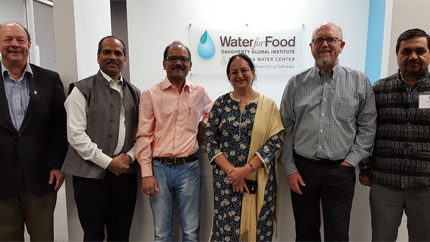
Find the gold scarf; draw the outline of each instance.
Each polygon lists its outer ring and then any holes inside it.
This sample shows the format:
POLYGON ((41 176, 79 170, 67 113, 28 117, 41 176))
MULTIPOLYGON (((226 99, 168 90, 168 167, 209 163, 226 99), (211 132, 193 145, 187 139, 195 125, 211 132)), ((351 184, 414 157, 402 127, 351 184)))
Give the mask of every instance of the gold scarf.
MULTIPOLYGON (((257 107, 252 134, 250 147, 247 161, 249 162, 255 155, 255 154, 267 141, 271 137, 284 129, 278 109, 272 98, 263 94, 260 94, 257 107)), ((258 186, 256 194, 251 194, 243 193, 241 216, 240 236, 239 241, 256 241, 256 235, 257 223, 263 203, 266 184, 268 179, 268 172, 266 167, 261 167, 246 177, 248 179, 258 181, 258 186)), ((278 158, 282 147, 283 135, 283 131, 281 134, 281 147, 277 153, 274 162, 276 177, 276 193, 278 193, 277 188, 278 186, 278 158)), ((278 194, 276 194, 275 215, 275 221, 277 221, 278 194)))

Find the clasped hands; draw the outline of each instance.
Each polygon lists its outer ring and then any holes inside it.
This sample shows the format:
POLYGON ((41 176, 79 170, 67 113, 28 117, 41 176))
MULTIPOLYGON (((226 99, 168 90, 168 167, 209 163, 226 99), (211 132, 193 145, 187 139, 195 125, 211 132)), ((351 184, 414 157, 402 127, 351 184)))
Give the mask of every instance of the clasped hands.
POLYGON ((115 157, 114 157, 110 163, 107 168, 108 169, 114 174, 117 176, 122 173, 129 169, 129 165, 130 165, 132 161, 130 156, 126 154, 123 153, 119 155, 115 157))
POLYGON ((247 186, 245 182, 245 178, 249 173, 246 169, 245 167, 234 167, 227 173, 228 179, 230 183, 233 187, 233 191, 242 193, 244 192, 249 193, 248 187, 247 186))

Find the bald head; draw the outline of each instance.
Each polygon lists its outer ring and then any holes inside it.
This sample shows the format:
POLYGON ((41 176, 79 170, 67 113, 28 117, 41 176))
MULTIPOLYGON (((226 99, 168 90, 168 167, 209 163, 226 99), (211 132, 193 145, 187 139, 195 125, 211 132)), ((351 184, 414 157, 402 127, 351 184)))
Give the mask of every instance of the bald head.
POLYGON ((341 27, 331 22, 325 22, 314 29, 312 36, 312 40, 315 39, 316 33, 322 29, 330 29, 336 32, 338 32, 338 36, 334 36, 342 40, 343 40, 343 33, 341 27))
POLYGON ((312 54, 315 60, 316 65, 321 71, 327 72, 334 68, 334 67, 338 62, 338 56, 342 51, 346 43, 343 40, 342 29, 335 24, 330 22, 326 22, 318 26, 313 32, 312 36, 312 40, 310 44, 312 54))
POLYGON ((0 25, 0 29, 4 26, 5 26, 9 25, 7 26, 14 25, 19 26, 21 28, 25 31, 29 42, 31 41, 31 38, 29 32, 24 26, 17 22, 6 22, 1 24, 0 25))

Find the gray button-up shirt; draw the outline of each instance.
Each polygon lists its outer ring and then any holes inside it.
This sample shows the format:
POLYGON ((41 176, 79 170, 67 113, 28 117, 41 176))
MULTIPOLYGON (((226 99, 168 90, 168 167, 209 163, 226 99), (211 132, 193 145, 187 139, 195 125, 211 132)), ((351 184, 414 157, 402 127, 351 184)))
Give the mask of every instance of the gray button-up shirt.
POLYGON ((287 84, 281 101, 280 112, 282 120, 286 130, 281 160, 288 175, 298 171, 294 163, 293 150, 298 154, 309 159, 344 160, 354 166, 369 156, 372 149, 376 131, 376 119, 377 115, 374 94, 369 80, 364 73, 347 67, 343 67, 338 64, 326 74, 315 66, 292 77, 287 84))
POLYGON ((30 66, 28 62, 22 76, 19 80, 14 80, 11 76, 9 72, 1 61, 2 78, 3 76, 6 97, 8 101, 9 112, 11 117, 12 122, 17 131, 19 131, 23 121, 28 105, 30 97, 29 92, 29 81, 33 74, 30 66))

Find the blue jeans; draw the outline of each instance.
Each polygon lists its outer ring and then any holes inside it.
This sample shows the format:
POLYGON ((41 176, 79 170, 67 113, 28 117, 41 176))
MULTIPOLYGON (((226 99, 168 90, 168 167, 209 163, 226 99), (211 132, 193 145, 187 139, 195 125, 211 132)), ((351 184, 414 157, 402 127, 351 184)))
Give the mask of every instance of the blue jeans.
POLYGON ((152 160, 153 174, 157 182, 159 191, 155 193, 155 197, 150 198, 150 202, 152 210, 153 216, 155 235, 155 241, 171 241, 172 213, 173 195, 175 195, 179 206, 181 227, 182 227, 182 241, 199 241, 199 235, 200 227, 199 218, 200 202, 201 174, 198 160, 181 165, 170 165, 164 164, 156 160, 152 160))

